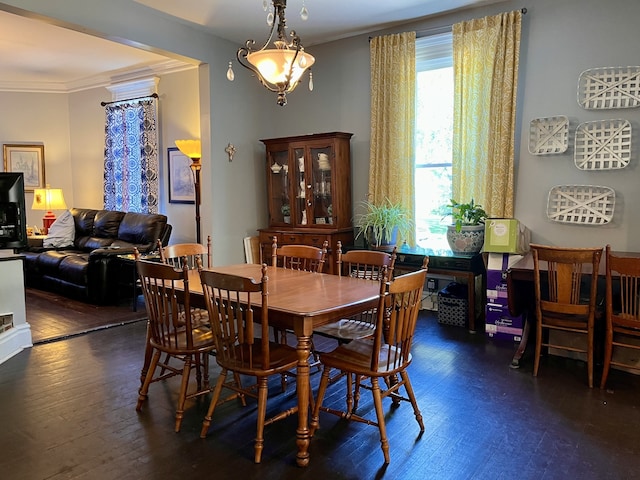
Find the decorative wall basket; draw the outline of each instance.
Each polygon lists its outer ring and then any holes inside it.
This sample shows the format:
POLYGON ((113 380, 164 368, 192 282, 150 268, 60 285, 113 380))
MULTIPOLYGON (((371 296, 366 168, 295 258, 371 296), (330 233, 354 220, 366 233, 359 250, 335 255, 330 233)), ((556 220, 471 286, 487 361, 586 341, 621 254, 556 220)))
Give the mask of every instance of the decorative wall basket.
POLYGON ((632 128, 629 121, 620 119, 607 120, 581 123, 576 129, 575 138, 574 160, 577 168, 583 170, 607 170, 624 168, 629 164, 631 157, 631 150, 632 128))
POLYGON ((627 67, 611 67, 597 68, 586 70, 580 74, 578 85, 578 102, 584 109, 609 109, 632 108, 640 106, 640 66, 629 66, 627 67))
POLYGON ((554 154, 566 152, 568 145, 568 132, 569 122, 567 116, 553 116, 555 117, 539 118, 530 121, 529 142, 529 152, 535 155, 554 154))
POLYGON ((615 191, 609 187, 586 185, 560 185, 552 188, 549 193, 547 207, 547 217, 556 222, 587 225, 601 225, 609 223, 613 217, 615 202, 615 191))

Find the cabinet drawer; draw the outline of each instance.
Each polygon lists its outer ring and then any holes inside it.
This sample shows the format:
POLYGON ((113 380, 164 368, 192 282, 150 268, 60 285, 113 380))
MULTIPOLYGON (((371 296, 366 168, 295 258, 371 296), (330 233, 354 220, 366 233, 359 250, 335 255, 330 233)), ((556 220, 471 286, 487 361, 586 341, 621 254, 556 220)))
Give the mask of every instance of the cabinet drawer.
POLYGON ((277 237, 277 243, 279 246, 283 245, 300 244, 304 244, 304 235, 296 233, 276 232, 260 232, 260 243, 265 244, 271 245, 273 240, 273 236, 277 237))
POLYGON ((329 245, 328 246, 329 250, 331 247, 331 236, 327 235, 309 235, 304 235, 303 243, 307 245, 316 246, 314 247, 322 248, 324 241, 327 241, 329 245))

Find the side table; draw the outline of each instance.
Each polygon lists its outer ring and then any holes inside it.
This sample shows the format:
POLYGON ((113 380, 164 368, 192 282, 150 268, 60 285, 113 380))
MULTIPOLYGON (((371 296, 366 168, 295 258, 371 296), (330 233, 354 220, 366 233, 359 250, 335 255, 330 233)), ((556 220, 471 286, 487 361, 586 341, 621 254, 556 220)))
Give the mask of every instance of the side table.
MULTIPOLYGON (((139 284, 135 261, 135 256, 132 254, 122 254, 118 256, 120 273, 118 277, 119 287, 132 288, 132 310, 137 312, 137 301, 139 284)), ((144 254, 141 255, 141 259, 146 260, 160 262, 161 260, 159 253, 155 252, 144 254)))
POLYGON ((30 247, 43 247, 43 242, 47 237, 47 235, 29 235, 31 236, 27 236, 27 240, 29 248, 30 247))

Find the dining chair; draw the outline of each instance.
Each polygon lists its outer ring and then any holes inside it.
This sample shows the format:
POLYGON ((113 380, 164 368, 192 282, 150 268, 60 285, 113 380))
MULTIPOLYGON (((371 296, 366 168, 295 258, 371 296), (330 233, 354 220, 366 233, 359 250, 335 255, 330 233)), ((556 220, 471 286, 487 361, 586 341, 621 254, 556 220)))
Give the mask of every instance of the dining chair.
MULTIPOLYGON (((272 266, 318 273, 323 273, 325 266, 328 248, 328 241, 324 240, 322 248, 308 245, 299 245, 295 244, 278 246, 277 238, 275 235, 272 239, 272 266)), ((289 331, 283 330, 274 326, 273 329, 275 341, 286 343, 289 331)), ((287 372, 282 375, 282 390, 286 391, 286 377, 296 377, 295 371, 287 372)), ((313 359, 310 363, 311 367, 319 366, 312 344, 312 353, 313 359)))
POLYGON ((322 248, 308 245, 299 245, 295 244, 278 246, 276 235, 272 240, 272 266, 319 273, 323 273, 325 265, 328 248, 328 241, 324 240, 322 248))
POLYGON ((536 342, 533 375, 538 375, 542 347, 564 350, 587 354, 588 386, 593 388, 594 342, 595 319, 597 304, 597 284, 602 248, 569 248, 530 244, 534 262, 534 280, 536 311, 536 342), (577 334, 582 337, 584 346, 574 343, 560 342, 550 333, 569 332, 561 335, 577 334))
POLYGON ((606 273, 606 330, 604 348, 604 362, 600 388, 605 388, 611 365, 636 370, 640 369, 635 359, 640 351, 640 258, 636 257, 622 256, 612 253, 610 245, 607 245, 605 251, 606 273), (636 354, 631 357, 625 357, 624 352, 633 352, 635 349, 636 354))
POLYGON ((347 419, 377 426, 379 430, 381 447, 386 465, 390 460, 389 449, 382 400, 388 396, 397 401, 407 401, 411 403, 421 433, 424 429, 423 421, 410 380, 407 369, 412 360, 411 347, 422 299, 423 290, 427 269, 422 269, 397 277, 391 282, 381 280, 375 331, 373 336, 339 345, 334 351, 320 354, 320 362, 324 366, 310 425, 310 432, 312 436, 319 427, 319 414, 321 410, 347 419), (354 376, 371 381, 367 388, 372 392, 376 416, 376 421, 368 418, 363 414, 356 413, 350 402, 351 390, 347 391, 347 409, 343 411, 321 406, 330 380, 332 368, 346 373, 348 378, 354 376), (407 397, 400 395, 400 387, 404 387, 407 397))
POLYGON ((260 463, 264 444, 264 427, 276 421, 297 412, 297 408, 293 408, 267 420, 266 415, 269 377, 295 368, 298 362, 296 348, 269 340, 268 280, 267 266, 263 264, 261 278, 256 279, 200 269, 202 286, 216 344, 216 361, 221 368, 201 430, 201 437, 205 438, 210 427, 215 409, 219 405, 222 389, 225 388, 237 393, 245 406, 246 397, 257 398, 257 424, 254 459, 255 463, 260 463), (240 375, 255 377, 257 385, 257 395, 255 385, 243 386, 240 381, 240 375), (226 380, 231 371, 233 378, 226 380))
POLYGON ((215 339, 209 327, 201 324, 194 324, 191 317, 188 266, 184 257, 181 270, 162 263, 140 260, 138 255, 136 265, 142 287, 148 317, 147 332, 147 344, 152 353, 151 360, 139 393, 136 410, 140 411, 147 397, 150 384, 177 375, 182 376, 175 419, 175 432, 180 430, 186 400, 210 392, 208 380, 209 355, 215 348, 215 339), (196 368, 197 377, 195 390, 189 392, 189 379, 192 368, 196 368), (161 363, 161 354, 166 354, 167 360, 161 363), (172 365, 175 361, 180 362, 182 367, 172 365))
MULTIPOLYGON (((380 282, 386 273, 389 281, 392 277, 397 253, 397 247, 394 248, 391 254, 382 251, 362 250, 351 250, 343 254, 341 241, 338 241, 337 260, 337 270, 339 276, 347 276, 380 282)), ((375 330, 376 310, 372 309, 347 319, 342 319, 332 323, 315 328, 313 332, 336 340, 341 344, 357 339, 371 336, 375 330)))
POLYGON ((163 246, 158 239, 158 248, 162 262, 166 264, 171 264, 175 267, 180 268, 183 257, 187 258, 189 269, 197 269, 197 264, 196 260, 198 256, 207 258, 203 262, 208 268, 212 268, 211 235, 207 237, 207 242, 206 246, 199 243, 182 243, 163 246))

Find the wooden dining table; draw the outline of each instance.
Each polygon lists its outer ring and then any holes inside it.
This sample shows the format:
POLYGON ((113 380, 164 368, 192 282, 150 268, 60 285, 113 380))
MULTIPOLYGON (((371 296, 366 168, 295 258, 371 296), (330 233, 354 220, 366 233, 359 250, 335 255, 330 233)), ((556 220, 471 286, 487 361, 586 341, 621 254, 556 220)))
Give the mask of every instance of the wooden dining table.
MULTIPOLYGON (((276 267, 267 267, 268 282, 269 322, 274 325, 293 330, 297 338, 297 352, 298 358, 297 375, 298 425, 296 432, 298 452, 297 457, 297 464, 303 467, 309 464, 309 407, 310 403, 309 378, 310 371, 309 358, 311 351, 311 338, 314 328, 351 316, 376 306, 380 289, 380 283, 368 280, 322 273, 313 273, 276 267)), ((217 266, 209 269, 217 272, 254 278, 258 282, 261 277, 261 264, 237 264, 225 266, 217 266)), ((198 271, 193 269, 189 274, 189 289, 192 306, 203 305, 203 293, 198 271)))

